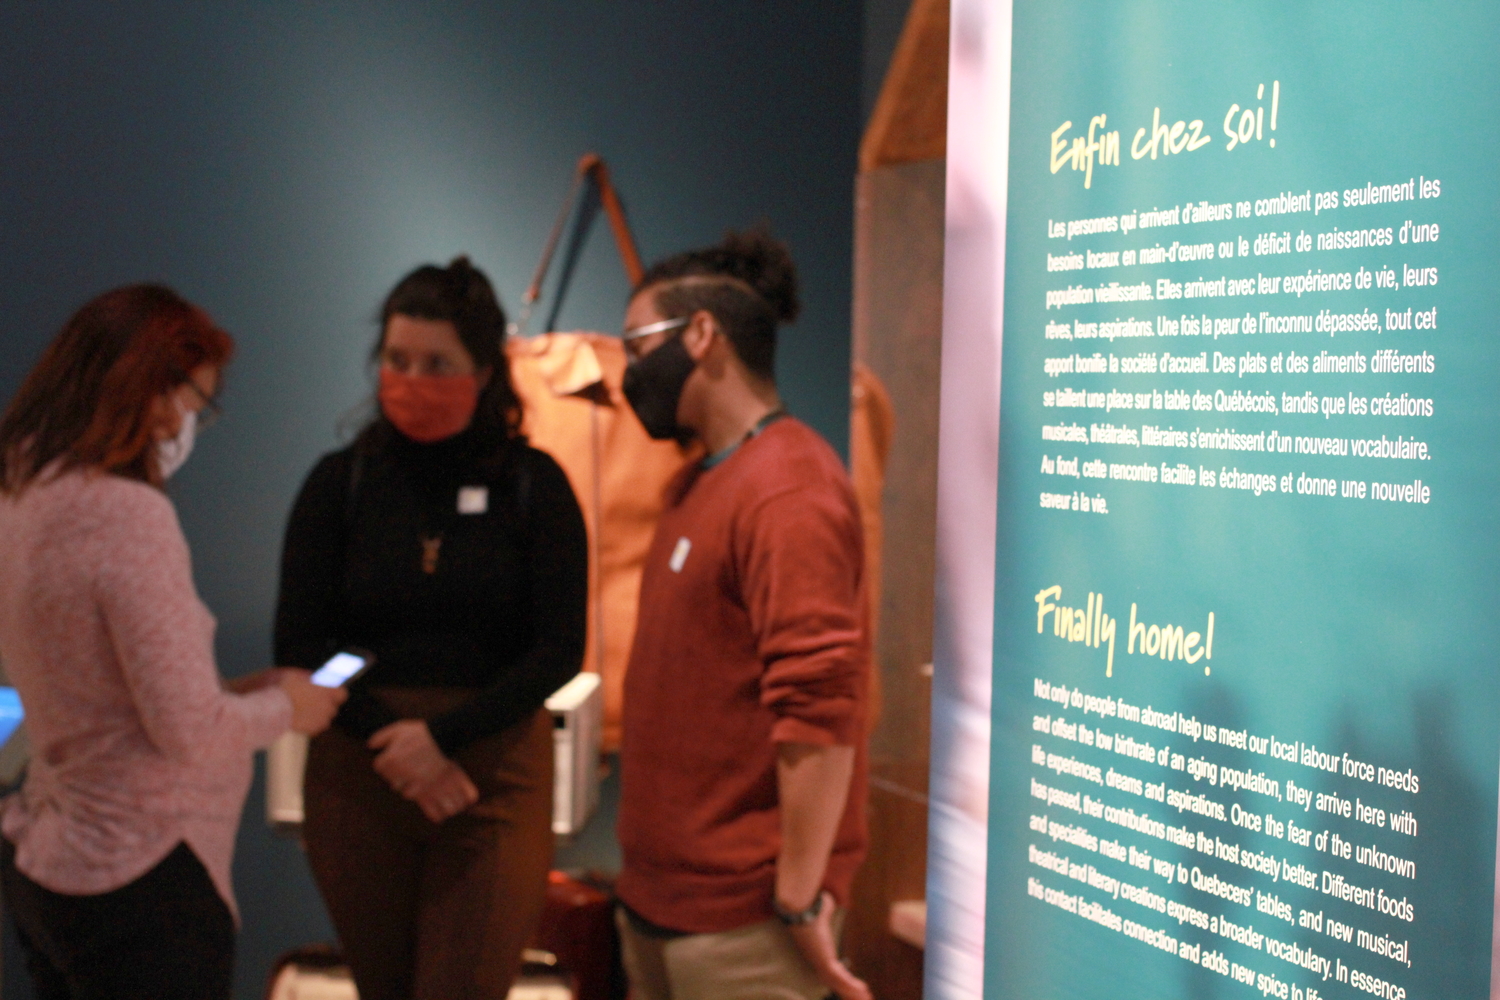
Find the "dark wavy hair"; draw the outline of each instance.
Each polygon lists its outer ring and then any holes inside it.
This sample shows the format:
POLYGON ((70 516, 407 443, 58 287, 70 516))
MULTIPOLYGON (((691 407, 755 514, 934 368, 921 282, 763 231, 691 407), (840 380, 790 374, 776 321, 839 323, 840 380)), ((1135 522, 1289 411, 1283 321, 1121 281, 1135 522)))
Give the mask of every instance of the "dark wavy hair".
MULTIPOLYGON (((371 360, 379 360, 389 320, 396 315, 453 323, 459 339, 478 368, 490 368, 491 378, 480 393, 472 426, 481 433, 496 434, 509 438, 518 436, 523 408, 511 382, 505 348, 507 317, 487 276, 461 254, 444 267, 431 264, 420 266, 402 278, 386 297, 379 312, 380 330, 371 352, 371 360)), ((360 437, 364 438, 387 421, 378 413, 360 437)))
POLYGON ((60 468, 94 468, 161 487, 162 479, 155 457, 151 409, 155 400, 186 382, 191 372, 205 364, 222 367, 234 353, 233 339, 202 310, 161 284, 136 284, 109 291, 88 302, 71 317, 40 358, 0 420, 0 493, 15 494, 26 488, 46 466, 60 459, 60 468))
POLYGON ((701 309, 711 313, 724 331, 738 357, 754 375, 774 381, 778 324, 794 321, 800 310, 799 288, 795 265, 786 244, 774 237, 764 224, 742 231, 729 231, 719 244, 672 255, 653 264, 633 290, 632 296, 653 288, 656 311, 667 317, 687 316, 701 309))

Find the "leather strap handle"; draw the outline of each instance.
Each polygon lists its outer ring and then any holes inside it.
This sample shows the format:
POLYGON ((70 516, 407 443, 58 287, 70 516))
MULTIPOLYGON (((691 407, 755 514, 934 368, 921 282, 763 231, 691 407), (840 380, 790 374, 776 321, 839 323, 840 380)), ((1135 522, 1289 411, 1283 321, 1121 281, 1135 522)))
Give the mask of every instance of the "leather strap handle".
POLYGON ((644 276, 644 268, 623 208, 612 183, 607 165, 597 154, 589 153, 581 158, 578 169, 579 174, 587 174, 593 178, 603 207, 608 217, 617 248, 627 277, 633 288, 644 276))
MULTIPOLYGON (((522 298, 522 308, 519 320, 511 325, 510 334, 523 334, 533 308, 541 296, 544 283, 568 222, 574 211, 584 186, 591 183, 598 198, 598 204, 606 213, 621 261, 632 288, 644 275, 644 268, 621 202, 613 185, 607 164, 598 154, 590 152, 581 157, 575 170, 571 186, 552 228, 532 280, 522 298)), ((574 253, 594 215, 585 205, 585 211, 579 213, 573 237, 574 253)), ((571 271, 571 259, 561 286, 557 291, 552 317, 556 317, 571 271)))

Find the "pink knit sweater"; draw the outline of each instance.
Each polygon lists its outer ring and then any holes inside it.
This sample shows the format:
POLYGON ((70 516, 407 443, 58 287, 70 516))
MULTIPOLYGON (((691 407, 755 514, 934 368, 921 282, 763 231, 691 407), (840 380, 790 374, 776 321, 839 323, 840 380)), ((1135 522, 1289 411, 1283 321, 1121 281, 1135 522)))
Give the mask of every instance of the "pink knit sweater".
POLYGON ((184 840, 205 866, 223 899, 237 915, 229 874, 237 825, 251 779, 252 753, 289 728, 290 703, 279 687, 241 696, 223 691, 213 656, 214 619, 195 593, 187 543, 168 497, 151 486, 116 476, 75 471, 58 476, 45 473, 18 497, 0 497, 0 657, 24 704, 33 754, 23 791, 6 801, 0 829, 17 848, 17 865, 29 878, 56 892, 79 895, 113 891, 142 876, 184 840))

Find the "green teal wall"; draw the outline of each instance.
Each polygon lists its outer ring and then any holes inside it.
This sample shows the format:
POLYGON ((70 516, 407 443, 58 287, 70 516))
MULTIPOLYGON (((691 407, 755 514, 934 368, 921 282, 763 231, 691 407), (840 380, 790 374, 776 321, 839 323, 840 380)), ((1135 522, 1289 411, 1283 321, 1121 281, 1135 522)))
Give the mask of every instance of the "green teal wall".
MULTIPOLYGON (((594 149, 609 161, 646 258, 716 240, 726 228, 766 219, 790 244, 802 270, 807 307, 783 339, 779 373, 791 407, 843 450, 847 432, 853 172, 861 118, 861 7, 856 1, 705 4, 681 0, 574 0, 568 3, 224 3, 189 5, 148 2, 11 5, 0 12, 0 400, 7 399, 69 313, 93 294, 128 281, 164 280, 207 308, 240 342, 224 396, 227 413, 171 487, 193 547, 199 588, 220 622, 220 663, 231 675, 266 664, 280 533, 293 493, 318 455, 338 444, 337 424, 371 389, 364 363, 379 298, 412 265, 465 252, 490 274, 514 311, 580 153, 594 149)), ((330 934, 298 849, 264 831, 259 786, 249 800, 235 871, 244 917, 236 996, 260 997, 266 965, 280 951, 330 934)), ((617 330, 627 286, 602 224, 585 250, 561 326, 617 330)), ((5 964, 5 1000, 29 996, 13 952, 5 964)))

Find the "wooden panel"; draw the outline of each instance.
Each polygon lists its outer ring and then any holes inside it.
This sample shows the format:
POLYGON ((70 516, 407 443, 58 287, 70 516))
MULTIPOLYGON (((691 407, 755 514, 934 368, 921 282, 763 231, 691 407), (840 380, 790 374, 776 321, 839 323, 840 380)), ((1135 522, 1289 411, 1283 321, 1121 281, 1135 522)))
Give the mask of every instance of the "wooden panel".
MULTIPOLYGON (((921 671, 932 659, 933 603, 940 364, 944 165, 940 160, 876 170, 857 180, 854 355, 882 380, 895 411, 895 427, 887 463, 883 503, 884 537, 877 657, 886 704, 872 741, 873 760, 926 765, 929 721, 927 711, 928 681, 921 671)), ((925 770, 916 790, 925 793, 925 770)))
POLYGON ((854 971, 868 982, 875 996, 883 1000, 919 1000, 922 994, 923 951, 894 937, 888 927, 890 906, 893 901, 922 898, 924 892, 927 813, 925 797, 917 800, 878 786, 872 788, 869 809, 872 850, 854 885, 853 897, 844 932, 845 951, 854 971))
POLYGON ((946 155, 946 106, 949 38, 949 0, 913 0, 860 148, 860 168, 863 173, 880 167, 941 158, 946 155))
POLYGON ((854 356, 882 380, 896 412, 882 503, 884 537, 876 655, 884 701, 871 738, 870 855, 858 878, 845 933, 845 948, 880 1000, 916 1000, 921 996, 922 951, 891 936, 888 924, 891 903, 924 897, 930 721, 930 680, 925 670, 932 660, 938 409, 940 359, 944 162, 932 160, 866 171, 857 180, 854 327, 854 356))

